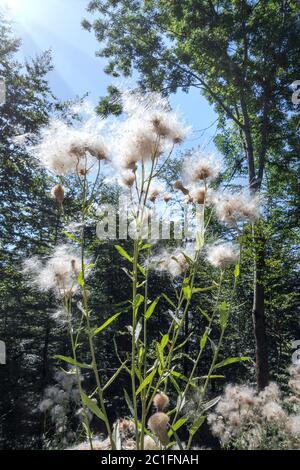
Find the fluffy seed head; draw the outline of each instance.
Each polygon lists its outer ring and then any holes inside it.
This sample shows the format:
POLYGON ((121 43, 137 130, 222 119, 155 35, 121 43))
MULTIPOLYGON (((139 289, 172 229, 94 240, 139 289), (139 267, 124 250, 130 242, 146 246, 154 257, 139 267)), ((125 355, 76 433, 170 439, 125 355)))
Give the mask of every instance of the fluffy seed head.
MULTIPOLYGON (((30 258, 25 261, 24 266, 23 273, 31 275, 34 283, 41 291, 46 291, 53 290, 60 296, 69 296, 74 294, 78 287, 77 281, 78 275, 81 270, 81 258, 77 254, 72 252, 71 248, 67 245, 59 245, 54 251, 51 257, 47 261, 43 263, 39 258, 35 257, 30 258)), ((87 259, 84 264, 88 264, 87 259)), ((87 276, 90 271, 86 271, 87 276)))
POLYGON ((235 245, 231 243, 218 243, 208 247, 207 252, 207 259, 210 264, 215 267, 223 269, 228 265, 236 263, 239 257, 239 248, 235 245))
POLYGON ((204 204, 206 196, 206 189, 203 187, 195 187, 197 188, 193 188, 190 193, 192 199, 194 203, 196 203, 200 205, 204 204))
POLYGON ((188 184, 194 184, 200 181, 208 182, 213 180, 219 175, 220 171, 221 164, 214 156, 210 155, 205 155, 200 152, 198 152, 191 157, 187 157, 184 163, 184 177, 188 184))
POLYGON ((165 393, 161 392, 159 393, 157 393, 154 398, 153 403, 157 410, 158 411, 162 411, 167 407, 169 403, 169 399, 167 395, 165 393))
POLYGON ((156 442, 150 436, 146 435, 144 438, 144 450, 156 450, 157 448, 156 442))
POLYGON ((121 180, 122 184, 129 188, 133 186, 135 182, 136 178, 135 174, 133 171, 129 171, 129 169, 127 172, 123 172, 121 175, 121 180))
POLYGON ((161 412, 157 412, 149 418, 148 423, 148 427, 159 439, 163 445, 167 445, 169 441, 168 433, 167 432, 169 420, 169 418, 165 413, 161 412))
POLYGON ((63 185, 58 184, 52 188, 51 193, 52 197, 59 203, 61 204, 64 200, 65 192, 63 187, 61 186, 63 185))
POLYGON ((245 220, 254 221, 260 217, 262 208, 262 200, 261 196, 257 194, 255 195, 243 193, 230 194, 226 193, 215 194, 213 199, 213 203, 215 207, 216 213, 220 221, 224 223, 233 224, 245 220))

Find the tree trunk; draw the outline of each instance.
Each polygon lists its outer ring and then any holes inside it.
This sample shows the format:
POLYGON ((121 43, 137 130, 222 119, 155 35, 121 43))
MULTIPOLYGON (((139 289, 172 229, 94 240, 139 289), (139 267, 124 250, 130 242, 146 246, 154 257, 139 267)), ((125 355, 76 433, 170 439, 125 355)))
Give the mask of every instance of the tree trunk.
POLYGON ((255 225, 253 228, 254 256, 254 272, 253 295, 253 308, 252 313, 255 339, 256 355, 256 373, 258 390, 261 391, 269 384, 269 372, 268 351, 265 316, 265 296, 264 285, 265 251, 265 240, 259 233, 259 228, 255 225))

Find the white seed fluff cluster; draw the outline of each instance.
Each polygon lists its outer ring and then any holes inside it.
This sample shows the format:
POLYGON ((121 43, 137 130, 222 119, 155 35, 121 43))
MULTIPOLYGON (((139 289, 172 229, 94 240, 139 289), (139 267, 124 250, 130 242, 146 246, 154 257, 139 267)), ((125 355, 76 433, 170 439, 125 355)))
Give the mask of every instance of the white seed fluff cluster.
POLYGON ((217 178, 221 170, 221 161, 217 159, 214 155, 208 154, 208 155, 201 152, 197 152, 189 156, 185 160, 183 166, 183 179, 186 184, 193 184, 201 182, 209 183, 210 182, 217 178))
POLYGON ((118 123, 114 131, 114 163, 118 170, 130 169, 135 171, 139 162, 143 162, 152 161, 162 156, 170 146, 180 144, 186 136, 188 129, 180 123, 176 113, 170 111, 166 100, 157 94, 150 94, 143 96, 137 93, 128 92, 122 94, 122 106, 124 111, 127 115, 127 119, 118 123))
MULTIPOLYGON (((97 160, 107 160, 109 152, 104 138, 102 135, 102 124, 100 120, 92 111, 88 110, 88 112, 80 123, 73 127, 60 120, 56 119, 51 120, 49 124, 43 128, 40 135, 41 139, 40 143, 32 149, 34 154, 42 166, 57 175, 67 175, 71 173, 86 174, 97 160)), ((87 110, 87 104, 82 106, 82 111, 87 110)))
POLYGON ((173 279, 181 275, 188 269, 189 265, 188 258, 193 258, 195 254, 195 245, 192 243, 188 243, 185 247, 179 248, 172 250, 168 250, 164 249, 159 253, 153 256, 150 261, 150 268, 151 268, 159 272, 165 272, 169 274, 173 279))
MULTIPOLYGON (((81 270, 81 258, 67 245, 61 245, 56 247, 51 257, 44 262, 35 256, 26 260, 24 263, 23 273, 32 276, 33 283, 40 291, 47 291, 51 290, 60 296, 73 295, 76 291, 78 286, 77 281, 78 276, 81 270)), ((85 264, 88 264, 87 259, 85 264)))
POLYGON ((220 440, 223 446, 233 445, 239 449, 272 449, 276 450, 285 449, 300 449, 300 389, 293 387, 293 383, 300 385, 300 366, 289 369, 292 376, 292 386, 291 393, 287 398, 283 398, 278 386, 273 382, 260 393, 250 387, 230 385, 226 387, 224 395, 217 405, 214 413, 209 413, 208 422, 213 432, 220 440))
POLYGON ((239 257, 239 247, 232 243, 229 242, 225 243, 216 243, 207 247, 207 259, 210 264, 214 267, 224 269, 228 265, 236 263, 239 257))
POLYGON ((261 216, 262 208, 262 197, 258 194, 236 193, 238 194, 222 193, 216 193, 213 198, 213 202, 217 216, 222 223, 235 224, 241 221, 253 221, 257 219, 261 216))
POLYGON ((38 408, 41 413, 45 413, 49 416, 52 423, 55 427, 56 433, 61 434, 66 441, 74 439, 75 435, 71 430, 70 422, 72 419, 72 411, 80 405, 80 395, 77 382, 76 371, 74 367, 70 367, 69 371, 66 372, 62 371, 56 371, 54 378, 55 378, 56 385, 48 386, 45 390, 43 399, 40 403, 38 408))

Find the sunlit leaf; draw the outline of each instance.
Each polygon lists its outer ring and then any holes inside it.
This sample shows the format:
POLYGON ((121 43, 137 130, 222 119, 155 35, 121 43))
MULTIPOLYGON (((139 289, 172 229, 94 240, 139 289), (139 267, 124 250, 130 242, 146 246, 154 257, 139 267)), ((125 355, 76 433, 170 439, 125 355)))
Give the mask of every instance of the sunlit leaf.
POLYGON ((153 369, 150 373, 143 381, 138 388, 136 392, 136 395, 138 395, 152 380, 156 372, 156 369, 153 369))
POLYGON ((103 413, 93 400, 88 397, 83 391, 81 394, 81 397, 83 404, 87 406, 93 414, 94 414, 103 421, 105 421, 105 417, 103 413))
POLYGON ((157 297, 150 305, 145 313, 145 318, 148 320, 150 318, 154 311, 159 301, 160 297, 157 297))
POLYGON ((214 368, 215 369, 229 365, 235 363, 246 361, 251 361, 251 358, 249 357, 232 357, 224 360, 215 365, 214 368))
POLYGON ((120 316, 121 312, 117 313, 112 316, 107 320, 100 326, 94 330, 93 334, 94 336, 101 332, 102 331, 108 326, 115 320, 120 316))
POLYGON ((91 369, 91 365, 84 363, 77 362, 77 361, 70 357, 68 357, 61 355, 57 355, 53 358, 61 360, 75 366, 80 368, 84 368, 91 369))

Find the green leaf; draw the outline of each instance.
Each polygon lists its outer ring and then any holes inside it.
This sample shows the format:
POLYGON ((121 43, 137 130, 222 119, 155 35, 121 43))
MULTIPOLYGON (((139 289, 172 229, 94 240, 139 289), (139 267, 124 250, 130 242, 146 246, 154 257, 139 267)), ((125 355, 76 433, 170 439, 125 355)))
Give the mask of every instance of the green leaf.
POLYGON ((70 233, 65 231, 63 231, 63 233, 66 237, 75 242, 79 244, 81 244, 81 242, 77 237, 70 233))
POLYGON ((182 426, 186 423, 187 419, 188 418, 180 418, 171 428, 171 429, 168 433, 169 437, 171 437, 174 433, 175 432, 182 426))
POLYGON ((138 388, 136 392, 136 395, 138 395, 152 380, 156 372, 156 369, 153 369, 150 373, 143 381, 138 388))
POLYGON ((81 270, 80 273, 79 273, 77 278, 77 282, 80 287, 84 288, 85 284, 85 281, 83 276, 83 272, 81 270))
POLYGON ((227 302, 223 301, 218 307, 219 315, 219 319, 221 328, 224 330, 227 326, 229 315, 229 305, 227 302))
POLYGON ((150 249, 154 246, 153 245, 148 243, 149 244, 145 244, 140 247, 140 251, 150 249))
POLYGON ((129 395, 125 389, 123 389, 126 403, 127 403, 129 410, 132 416, 134 416, 134 408, 130 397, 129 396, 129 395))
POLYGON ((158 355, 160 362, 162 367, 164 367, 164 350, 168 343, 169 339, 169 335, 167 334, 162 337, 161 342, 156 344, 158 355))
POLYGON ((133 302, 133 306, 135 314, 135 316, 137 316, 138 310, 140 306, 143 302, 144 300, 144 296, 140 294, 137 294, 133 302))
POLYGON ((234 270, 234 274, 235 278, 239 277, 240 273, 240 266, 238 262, 235 266, 234 270))
POLYGON ((53 358, 61 360, 75 366, 80 368, 84 368, 91 369, 92 367, 91 365, 84 363, 77 362, 77 361, 70 357, 68 357, 60 355, 57 355, 53 358))
POLYGON ((172 375, 175 377, 185 381, 186 383, 188 380, 188 378, 186 376, 179 372, 174 370, 172 370, 171 372, 171 376, 172 375))
POLYGON ((133 262, 133 258, 119 245, 115 245, 115 247, 121 256, 125 259, 131 262, 132 264, 133 262))
POLYGON ((214 368, 215 369, 229 365, 235 363, 246 361, 251 361, 251 358, 249 357, 233 357, 224 360, 215 365, 214 368))
POLYGON ((160 299, 159 295, 151 304, 148 308, 146 312, 145 313, 145 319, 148 320, 150 318, 154 311, 160 299))
POLYGON ((177 307, 176 306, 172 301, 167 295, 163 293, 162 295, 169 304, 176 310, 177 307))
POLYGON ((205 375, 198 378, 202 379, 203 379, 203 380, 208 378, 209 376, 209 379, 223 379, 226 377, 223 375, 213 375, 207 376, 209 375, 205 375))
POLYGON ((83 404, 87 406, 93 414, 94 414, 103 421, 105 421, 105 417, 103 413, 97 405, 83 392, 81 392, 81 397, 83 404))
POLYGON ((125 362, 121 364, 121 365, 112 377, 108 380, 106 384, 104 385, 103 390, 104 391, 108 388, 109 388, 112 383, 113 383, 120 373, 126 366, 126 360, 125 362))
POLYGON ((194 422, 192 426, 189 430, 189 434, 192 438, 201 426, 205 420, 205 416, 199 416, 194 422))
POLYGON ((220 401, 221 397, 219 396, 218 396, 207 402, 202 404, 202 411, 203 413, 210 409, 214 406, 220 401))
POLYGON ((115 444, 115 449, 117 450, 121 450, 122 448, 121 440, 120 429, 119 421, 117 420, 113 427, 113 432, 112 434, 113 440, 115 444))
POLYGON ((144 267, 139 264, 137 264, 137 266, 140 271, 143 275, 145 278, 146 276, 146 271, 144 267))
POLYGON ((215 286, 209 286, 211 287, 201 288, 195 288, 195 286, 192 290, 193 295, 194 293, 207 292, 213 290, 211 289, 215 289, 215 286))
POLYGON ((117 318, 120 316, 121 312, 120 312, 118 313, 117 313, 112 316, 107 320, 99 327, 94 330, 93 335, 94 336, 96 335, 102 331, 117 318))
POLYGON ((186 299, 187 300, 189 301, 191 299, 192 295, 192 290, 189 284, 189 281, 186 277, 183 282, 183 292, 186 299))
POLYGON ((169 341, 169 336, 170 335, 166 334, 162 337, 161 341, 160 346, 162 349, 163 351, 167 345, 169 341))
POLYGON ((207 342, 208 336, 210 332, 210 329, 208 328, 207 327, 200 341, 200 349, 202 350, 204 349, 207 342))

